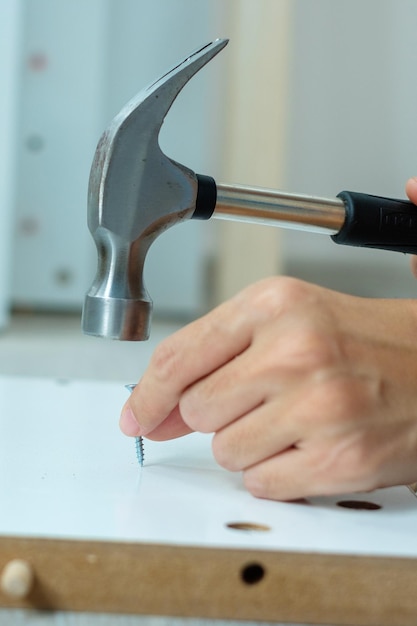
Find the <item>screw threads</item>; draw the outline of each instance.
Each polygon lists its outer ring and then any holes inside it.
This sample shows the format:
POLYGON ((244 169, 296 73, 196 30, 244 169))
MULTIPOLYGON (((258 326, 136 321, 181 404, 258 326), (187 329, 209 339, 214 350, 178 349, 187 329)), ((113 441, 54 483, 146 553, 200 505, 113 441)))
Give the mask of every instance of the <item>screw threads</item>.
MULTIPOLYGON (((135 438, 135 445, 137 461, 142 468, 144 461, 144 445, 143 438, 140 436, 136 437, 135 438)), ((132 392, 136 385, 134 384, 128 384, 124 386, 130 393, 132 392)))
POLYGON ((144 446, 143 439, 140 435, 139 437, 135 437, 135 440, 136 456, 139 464, 142 468, 144 461, 144 446))

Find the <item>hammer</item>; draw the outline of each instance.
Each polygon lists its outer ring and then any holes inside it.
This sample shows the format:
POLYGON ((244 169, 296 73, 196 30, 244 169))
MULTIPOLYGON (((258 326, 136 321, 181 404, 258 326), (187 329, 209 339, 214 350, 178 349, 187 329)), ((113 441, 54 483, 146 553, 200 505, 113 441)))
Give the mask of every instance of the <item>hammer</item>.
POLYGON ((227 45, 228 39, 218 39, 193 53, 134 97, 111 122, 98 143, 91 169, 88 194, 88 225, 96 245, 98 256, 97 273, 84 302, 82 322, 83 333, 120 340, 145 340, 149 338, 152 303, 143 281, 143 270, 146 254, 153 241, 168 228, 187 219, 208 219, 212 217, 281 226, 328 234, 338 244, 370 247, 417 254, 417 208, 410 202, 353 192, 343 191, 334 198, 324 198, 246 186, 218 184, 211 177, 198 174, 169 158, 161 151, 158 140, 163 121, 178 94, 191 77, 227 45))

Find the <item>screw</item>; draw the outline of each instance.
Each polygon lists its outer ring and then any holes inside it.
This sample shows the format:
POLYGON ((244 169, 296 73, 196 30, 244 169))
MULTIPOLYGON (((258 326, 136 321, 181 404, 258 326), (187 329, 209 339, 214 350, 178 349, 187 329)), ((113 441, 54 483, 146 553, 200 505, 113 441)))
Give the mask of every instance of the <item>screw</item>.
MULTIPOLYGON (((139 465, 142 467, 144 463, 144 446, 143 439, 140 435, 139 437, 135 437, 135 443, 136 455, 139 465)), ((124 387, 131 393, 136 386, 135 384, 128 384, 124 387)))

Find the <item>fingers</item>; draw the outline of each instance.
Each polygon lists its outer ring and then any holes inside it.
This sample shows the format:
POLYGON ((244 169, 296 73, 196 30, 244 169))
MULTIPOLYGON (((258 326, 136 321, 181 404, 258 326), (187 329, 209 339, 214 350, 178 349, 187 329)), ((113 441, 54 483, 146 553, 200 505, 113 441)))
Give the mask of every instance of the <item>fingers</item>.
POLYGON ((264 461, 258 465, 253 466, 244 471, 243 478, 246 489, 254 496, 260 498, 283 501, 288 501, 320 495, 332 495, 341 491, 356 491, 351 486, 327 483, 320 483, 315 477, 305 452, 295 447, 289 449, 282 453, 264 461))
POLYGON ((265 401, 273 388, 275 394, 282 385, 291 385, 291 379, 300 377, 300 368, 311 368, 311 359, 327 350, 327 339, 320 333, 300 342, 299 338, 305 335, 303 328, 309 325, 296 323, 294 329, 290 332, 299 311, 303 318, 306 302, 312 306, 317 297, 317 289, 293 279, 275 278, 264 280, 248 288, 204 317, 181 330, 159 345, 146 372, 126 403, 120 421, 122 431, 131 436, 150 436, 158 439, 176 437, 194 430, 213 432, 251 411, 265 401))
POLYGON ((241 297, 237 296, 207 315, 174 334, 158 346, 142 379, 129 398, 124 408, 120 422, 122 430, 128 434, 132 432, 131 422, 132 414, 138 423, 137 434, 148 435, 164 421, 178 405, 184 390, 200 379, 216 370, 239 354, 250 344, 253 324, 251 316, 242 304, 241 297))
MULTIPOLYGON (((288 353, 293 353, 293 342, 288 342, 286 328, 292 326, 296 310, 304 312, 306 299, 310 304, 316 297, 316 290, 292 279, 274 278, 264 280, 248 288, 204 317, 176 333, 159 345, 145 374, 127 402, 121 420, 121 429, 128 434, 148 436, 178 407, 184 423, 176 417, 173 433, 189 432, 185 426, 203 432, 212 432, 250 411, 264 401, 271 385, 277 390, 282 372, 278 372, 274 369, 277 362, 286 360, 286 378, 293 371, 299 371, 299 360, 308 364, 316 350, 310 350, 310 341, 302 346, 300 354, 291 360, 279 359, 279 355, 285 347, 288 353), (277 349, 268 360, 265 356, 266 352, 271 353, 270 347, 271 341, 277 349), (132 420, 132 414, 139 424, 136 433, 132 420)), ((169 433, 174 421, 169 417, 170 426, 158 431, 158 437, 169 433)))
POLYGON ((245 486, 256 496, 273 499, 293 499, 310 495, 322 495, 371 487, 368 482, 378 475, 377 467, 383 446, 376 441, 373 425, 368 433, 368 421, 372 406, 378 415, 377 426, 381 431, 380 414, 378 406, 379 384, 371 378, 361 375, 351 376, 340 372, 320 380, 315 378, 281 391, 275 398, 218 431, 213 438, 213 452, 218 464, 231 471, 244 471, 245 486))
POLYGON ((299 436, 299 427, 287 412, 284 399, 276 399, 275 401, 261 405, 254 410, 215 433, 212 444, 214 457, 221 466, 231 471, 241 471, 290 448, 296 445, 299 436))
MULTIPOLYGON (((120 425, 126 434, 147 436, 156 440, 170 439, 192 431, 213 432, 213 453, 220 465, 232 471, 242 471, 246 487, 257 497, 285 500, 386 486, 410 477, 409 460, 417 458, 416 381, 417 377, 416 308, 413 302, 375 301, 339 294, 292 279, 281 278, 258 283, 166 340, 157 349, 145 374, 125 405, 120 425)), ((408 183, 410 198, 417 197, 417 181, 408 183)))
MULTIPOLYGON (((380 477, 371 473, 365 474, 361 465, 353 465, 337 459, 337 451, 343 458, 344 448, 351 447, 344 441, 329 441, 324 444, 319 442, 297 445, 244 470, 243 477, 245 486, 255 497, 277 500, 294 500, 310 496, 326 496, 350 492, 369 491, 385 485, 381 482, 380 477)), ((354 450, 354 457, 360 456, 354 450)))
MULTIPOLYGON (((263 367, 259 352, 252 344, 245 351, 194 384, 184 392, 180 400, 180 410, 184 420, 194 430, 207 433, 216 431, 233 422, 240 417, 251 412, 265 401, 271 384, 269 372, 263 367)), ((275 391, 280 386, 277 376, 274 380, 275 391)))
MULTIPOLYGON (((407 181, 406 186, 406 193, 412 203, 417 204, 417 177, 412 177, 407 181)), ((410 258, 411 271, 417 279, 417 256, 413 255, 410 258)))
POLYGON ((256 497, 275 500, 285 501, 294 500, 308 496, 316 495, 312 491, 314 485, 309 485, 309 478, 303 454, 296 448, 291 448, 284 452, 246 470, 243 475, 244 485, 249 492, 256 497))
POLYGON ((406 186, 406 192, 411 202, 417 204, 417 177, 412 177, 407 181, 406 186))
MULTIPOLYGON (((336 293, 292 279, 281 278, 258 283, 166 340, 157 349, 145 374, 125 405, 121 426, 126 434, 147 436, 156 440, 170 439, 192 431, 213 432, 213 453, 220 465, 232 471, 242 471, 246 487, 257 497, 283 500, 369 489, 410 480, 417 456, 416 381, 417 377, 416 308, 412 301, 370 300, 336 293)), ((411 200, 417 200, 417 179, 406 186, 411 200)))
MULTIPOLYGON (((177 406, 160 425, 155 428, 151 433, 147 435, 148 438, 157 441, 162 441, 177 438, 183 436, 192 432, 191 428, 185 424, 177 406)), ((140 435, 141 430, 137 420, 130 407, 127 402, 122 411, 119 424, 122 431, 125 435, 135 437, 140 435)))
POLYGON ((247 422, 245 416, 258 416, 249 420, 260 425, 264 414, 262 407, 269 407, 281 429, 280 416, 286 412, 282 408, 293 400, 293 396, 300 394, 304 378, 308 380, 309 374, 318 372, 315 368, 336 360, 338 356, 331 339, 323 336, 323 332, 314 332, 296 327, 295 331, 289 328, 283 315, 271 323, 267 323, 256 333, 250 346, 242 353, 212 373, 196 382, 182 394, 179 405, 181 414, 185 422, 194 430, 207 433, 223 430, 232 423, 237 437, 240 428, 244 429, 247 422))

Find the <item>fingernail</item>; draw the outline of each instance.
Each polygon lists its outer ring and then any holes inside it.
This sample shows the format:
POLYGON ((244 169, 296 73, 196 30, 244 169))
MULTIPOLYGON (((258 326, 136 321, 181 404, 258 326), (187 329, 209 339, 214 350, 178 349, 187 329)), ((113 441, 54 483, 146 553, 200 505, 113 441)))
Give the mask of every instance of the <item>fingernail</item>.
POLYGON ((135 437, 140 435, 140 427, 128 403, 123 409, 121 415, 119 423, 120 428, 122 432, 126 435, 135 437))

